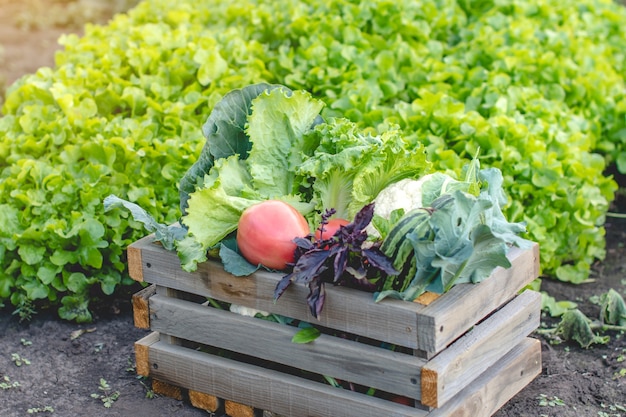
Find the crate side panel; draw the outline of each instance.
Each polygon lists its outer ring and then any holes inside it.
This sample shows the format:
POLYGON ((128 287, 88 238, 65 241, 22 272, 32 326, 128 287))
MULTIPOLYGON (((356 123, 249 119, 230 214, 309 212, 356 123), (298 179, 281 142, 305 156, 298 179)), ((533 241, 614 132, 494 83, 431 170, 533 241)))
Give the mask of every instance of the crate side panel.
POLYGON ((439 352, 464 333, 477 322, 511 299, 522 289, 537 278, 539 269, 539 247, 534 243, 532 249, 524 250, 514 247, 509 251, 508 257, 512 264, 510 268, 496 268, 489 278, 484 280, 479 284, 462 284, 454 286, 451 290, 427 306, 418 316, 418 349, 428 352, 439 352))
POLYGON ((375 304, 371 293, 326 285, 326 299, 324 309, 319 320, 310 315, 306 302, 308 290, 305 286, 292 285, 276 303, 273 298, 274 288, 282 277, 279 273, 259 272, 247 277, 235 277, 224 271, 221 264, 211 261, 200 264, 196 272, 189 273, 182 270, 176 254, 157 245, 144 244, 141 248, 143 264, 143 276, 145 281, 166 287, 220 300, 309 322, 315 322, 323 326, 410 348, 417 347, 417 314, 426 306, 397 300, 385 300, 380 303, 375 304))
POLYGON ((530 338, 526 338, 492 367, 482 374, 478 378, 442 407, 432 411, 427 417, 490 417, 532 381, 535 377, 541 373, 541 341, 530 338))
POLYGON ((188 349, 159 342, 150 347, 151 373, 153 377, 175 385, 202 392, 210 393, 215 396, 257 408, 290 416, 309 417, 405 417, 426 417, 428 412, 342 389, 333 388, 329 386, 267 369, 188 349))
POLYGON ((541 295, 533 291, 525 291, 471 330, 427 363, 422 373, 422 404, 433 407, 439 407, 452 398, 512 349, 538 327, 540 322, 541 295))
POLYGON ((416 399, 420 398, 420 372, 426 361, 412 355, 397 352, 322 333, 313 343, 301 344, 291 343, 292 338, 300 329, 295 327, 243 316, 233 313, 189 302, 156 295, 150 299, 151 322, 153 330, 179 338, 205 344, 320 374, 334 377, 416 399))

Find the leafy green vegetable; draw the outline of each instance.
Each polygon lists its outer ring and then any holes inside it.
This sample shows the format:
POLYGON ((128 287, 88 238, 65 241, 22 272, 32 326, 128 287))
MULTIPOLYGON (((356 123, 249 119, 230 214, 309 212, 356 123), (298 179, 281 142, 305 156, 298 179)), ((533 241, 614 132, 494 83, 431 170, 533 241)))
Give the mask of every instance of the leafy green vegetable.
POLYGON ((577 303, 567 300, 562 300, 558 301, 544 291, 541 292, 542 298, 542 310, 547 311, 551 317, 559 317, 569 310, 577 308, 577 303))
MULTIPOLYGON (((253 204, 270 199, 280 199, 288 202, 305 215, 311 210, 309 202, 303 200, 299 192, 300 182, 295 172, 302 162, 304 146, 303 136, 319 121, 319 113, 324 103, 313 99, 305 92, 275 89, 258 94, 251 102, 251 112, 245 123, 245 136, 236 129, 232 129, 233 136, 229 136, 229 131, 225 130, 221 134, 222 156, 214 162, 200 187, 189 195, 187 211, 180 221, 188 228, 190 238, 194 239, 205 252, 214 247, 235 230, 242 212, 253 204), (247 150, 247 158, 243 159, 238 153, 230 155, 223 152, 229 141, 233 143, 227 148, 234 152, 242 148, 247 150), (246 138, 250 143, 241 144, 246 138)), ((183 264, 183 268, 191 270, 196 267, 190 254, 182 254, 193 262, 183 264)), ((205 259, 203 255, 198 261, 205 259)))
POLYGON ((426 158, 425 149, 417 139, 408 139, 395 127, 375 136, 362 130, 354 123, 346 119, 335 118, 317 127, 306 139, 306 148, 314 149, 310 157, 305 157, 297 173, 305 178, 315 178, 312 188, 316 211, 321 215, 325 209, 334 209, 336 217, 351 220, 360 209, 369 203, 388 185, 405 178, 417 178, 429 169, 430 165, 426 158))
POLYGON ((246 159, 250 150, 251 144, 245 131, 245 127, 251 112, 252 100, 264 92, 280 86, 264 83, 259 83, 230 91, 215 105, 208 118, 202 127, 202 131, 206 141, 198 160, 193 164, 180 181, 180 204, 181 212, 185 215, 189 196, 198 186, 202 186, 204 176, 208 174, 216 159, 225 158, 232 155, 239 155, 239 159, 246 159))
POLYGON ((110 195, 103 200, 104 210, 107 211, 117 207, 123 207, 130 211, 134 220, 142 222, 147 231, 155 233, 155 239, 163 244, 164 248, 170 250, 174 250, 176 241, 183 239, 187 233, 185 229, 177 225, 166 225, 158 223, 154 218, 142 208, 136 204, 124 200, 114 195, 110 195))
POLYGON ((440 190, 439 195, 428 207, 410 211, 400 218, 386 235, 381 248, 384 254, 394 259, 394 267, 401 273, 386 279, 381 292, 374 298, 379 301, 389 296, 406 300, 413 300, 426 290, 442 294, 458 283, 477 283, 488 277, 495 267, 510 267, 507 255, 510 244, 525 248, 529 247, 529 242, 519 236, 525 230, 523 224, 508 222, 502 213, 500 206, 506 202, 501 189, 502 178, 499 170, 491 168, 478 171, 478 177, 484 185, 477 196, 458 189, 442 193, 442 182, 435 178, 440 190))
POLYGON ((318 338, 321 334, 320 330, 314 327, 306 327, 299 330, 292 338, 292 343, 303 344, 309 343, 313 341, 318 338))

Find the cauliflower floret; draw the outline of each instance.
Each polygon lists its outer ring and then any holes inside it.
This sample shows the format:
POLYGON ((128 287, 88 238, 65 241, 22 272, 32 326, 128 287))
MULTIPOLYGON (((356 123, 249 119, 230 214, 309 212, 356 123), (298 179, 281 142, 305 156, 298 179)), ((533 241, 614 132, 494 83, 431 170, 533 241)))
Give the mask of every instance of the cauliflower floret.
POLYGON ((406 212, 416 208, 422 207, 422 186, 433 174, 429 174, 418 179, 407 178, 392 184, 381 191, 375 199, 374 213, 389 220, 392 211, 402 208, 406 212))
MULTIPOLYGON (((397 209, 402 209, 406 212, 412 209, 422 207, 422 185, 431 178, 432 174, 428 174, 418 179, 407 178, 394 183, 382 190, 374 200, 374 214, 378 215, 384 218, 389 219, 392 212, 397 209)), ((379 237, 381 235, 371 223, 365 229, 369 236, 379 237)))
POLYGON ((229 310, 234 313, 244 316, 254 317, 258 314, 260 314, 264 316, 268 316, 270 313, 258 310, 257 310, 247 307, 234 304, 231 304, 229 310))

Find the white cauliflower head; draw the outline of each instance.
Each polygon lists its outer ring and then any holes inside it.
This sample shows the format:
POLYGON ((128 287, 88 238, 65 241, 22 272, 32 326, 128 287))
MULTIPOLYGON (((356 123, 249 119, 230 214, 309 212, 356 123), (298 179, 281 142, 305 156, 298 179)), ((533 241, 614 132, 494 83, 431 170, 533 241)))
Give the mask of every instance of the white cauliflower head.
POLYGON ((391 212, 397 209, 403 209, 407 212, 413 209, 422 207, 422 186, 433 174, 429 174, 418 179, 404 179, 392 184, 381 191, 375 199, 374 213, 384 218, 389 219, 391 212))

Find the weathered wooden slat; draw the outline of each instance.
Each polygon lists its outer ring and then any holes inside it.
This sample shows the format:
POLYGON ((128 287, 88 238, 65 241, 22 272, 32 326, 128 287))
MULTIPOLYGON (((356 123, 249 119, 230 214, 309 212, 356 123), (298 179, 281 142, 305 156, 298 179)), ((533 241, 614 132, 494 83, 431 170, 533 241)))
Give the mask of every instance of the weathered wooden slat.
POLYGON ((449 291, 430 304, 418 314, 418 349, 428 352, 439 352, 479 320, 512 298, 521 290, 539 276, 539 246, 535 243, 531 249, 524 250, 514 247, 509 251, 509 256, 512 266, 508 269, 497 267, 490 276, 479 284, 462 284, 455 286, 449 291))
MULTIPOLYGON (((538 272, 538 247, 524 251, 513 248, 508 255, 514 267, 507 269, 499 268, 487 279, 478 285, 467 284, 459 285, 427 306, 419 304, 387 299, 375 304, 371 294, 340 287, 327 286, 325 307, 319 322, 310 315, 305 302, 308 288, 292 285, 276 303, 273 299, 274 288, 282 275, 261 271, 247 277, 234 277, 224 271, 220 263, 212 261, 201 263, 195 273, 182 272, 177 255, 145 239, 132 243, 133 250, 140 251, 141 257, 134 256, 129 262, 141 261, 142 277, 145 281, 220 300, 319 324, 323 326, 426 352, 426 356, 432 356, 464 333, 474 324, 511 298, 522 288, 535 278, 538 272)), ((135 264, 132 268, 140 268, 135 264)))
POLYGON ((526 338, 468 386, 440 408, 429 411, 416 409, 373 397, 337 388, 278 372, 161 342, 150 345, 151 376, 174 385, 202 392, 209 392, 215 396, 287 416, 314 417, 489 417, 541 372, 541 350, 539 341, 526 338))
POLYGON ((149 350, 152 345, 160 340, 159 332, 152 332, 141 339, 135 342, 134 346, 136 362, 136 371, 138 375, 147 377, 150 375, 149 360, 149 350))
POLYGON ((518 345, 491 368, 477 378, 474 382, 445 404, 442 408, 434 409, 427 417, 487 417, 492 415, 533 380, 542 371, 541 358, 541 344, 539 340, 528 338, 518 345))
POLYGON ((301 329, 290 326, 243 316, 190 302, 156 295, 150 299, 151 329, 169 335, 263 359, 316 373, 322 375, 326 375, 417 399, 420 399, 420 369, 424 366, 425 361, 412 355, 395 352, 390 350, 324 334, 311 343, 305 344, 296 344, 291 342, 292 337, 301 329))
POLYGON ((149 312, 149 308, 148 299, 156 293, 156 285, 153 284, 144 288, 136 293, 132 296, 133 318, 135 327, 143 329, 150 329, 149 312))
POLYGON ((215 396, 288 416, 345 417, 426 417, 427 411, 411 408, 369 396, 311 381, 280 372, 242 363, 221 357, 160 342, 150 347, 151 373, 153 377, 180 386, 198 391, 211 393, 215 396))
POLYGON ((439 407, 451 399, 469 384, 473 383, 474 377, 481 374, 494 364, 503 356, 540 325, 541 295, 533 291, 525 291, 444 350, 425 365, 421 374, 422 390, 421 404, 432 407, 439 407))
POLYGON ((188 273, 182 270, 176 254, 146 240, 140 240, 131 245, 142 252, 143 276, 146 281, 171 288, 290 317, 310 322, 314 321, 320 325, 407 347, 416 346, 416 313, 425 307, 423 305, 395 300, 386 300, 373 309, 372 294, 339 287, 327 286, 325 308, 319 321, 310 315, 306 303, 308 289, 301 286, 291 286, 276 303, 273 298, 274 288, 282 276, 279 274, 261 271, 246 277, 235 277, 224 271, 220 263, 213 261, 201 263, 195 273, 188 273))

